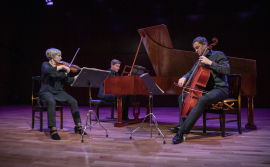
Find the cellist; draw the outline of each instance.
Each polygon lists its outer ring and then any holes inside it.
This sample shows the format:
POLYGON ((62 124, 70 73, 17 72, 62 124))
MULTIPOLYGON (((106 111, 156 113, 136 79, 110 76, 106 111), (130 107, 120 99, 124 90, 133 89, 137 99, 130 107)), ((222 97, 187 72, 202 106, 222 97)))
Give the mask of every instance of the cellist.
POLYGON ((183 99, 186 99, 187 93, 181 94, 178 99, 180 112, 179 125, 175 127, 167 129, 174 131, 178 131, 176 135, 172 140, 174 144, 182 143, 184 134, 188 134, 197 121, 200 117, 207 106, 218 102, 227 98, 229 94, 227 77, 230 73, 230 66, 228 60, 223 52, 219 51, 208 50, 208 52, 204 57, 203 55, 204 51, 208 48, 208 43, 206 38, 199 36, 193 40, 192 45, 196 53, 200 56, 198 60, 190 71, 186 73, 183 77, 179 79, 178 84, 179 88, 184 86, 194 70, 196 65, 199 60, 203 67, 210 69, 210 76, 206 86, 204 90, 210 92, 202 95, 197 101, 196 105, 192 109, 184 121, 181 115, 181 110, 183 103, 183 99))

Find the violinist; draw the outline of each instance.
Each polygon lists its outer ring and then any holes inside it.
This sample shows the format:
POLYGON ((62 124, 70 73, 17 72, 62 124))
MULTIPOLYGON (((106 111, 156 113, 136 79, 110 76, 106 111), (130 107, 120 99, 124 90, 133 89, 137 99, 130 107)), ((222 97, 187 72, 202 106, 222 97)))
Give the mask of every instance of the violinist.
POLYGON ((178 132, 174 138, 173 138, 172 142, 175 144, 181 143, 183 140, 183 135, 189 133, 189 132, 203 113, 207 106, 218 102, 227 98, 229 94, 227 76, 230 72, 230 68, 229 63, 224 53, 219 51, 208 50, 208 53, 204 56, 202 56, 205 50, 207 49, 208 45, 206 38, 202 37, 198 37, 193 40, 192 45, 196 53, 200 56, 197 62, 190 71, 186 73, 183 77, 179 79, 178 84, 179 88, 184 86, 194 70, 196 65, 199 60, 203 67, 210 69, 210 76, 206 86, 204 90, 210 92, 207 94, 203 94, 197 101, 196 105, 194 106, 185 120, 181 116, 181 110, 183 103, 182 99, 186 99, 187 93, 181 94, 178 99, 180 112, 179 124, 175 127, 167 129, 178 132))
POLYGON ((64 65, 57 66, 60 62, 62 58, 61 51, 55 48, 51 48, 46 51, 46 57, 50 60, 47 62, 43 62, 41 69, 42 75, 42 82, 39 94, 40 100, 43 105, 48 105, 48 126, 50 129, 50 134, 52 139, 57 140, 61 139, 57 132, 56 126, 55 113, 56 104, 57 102, 66 104, 70 106, 73 118, 75 125, 74 129, 75 133, 82 134, 81 120, 78 107, 76 100, 64 91, 63 84, 65 82, 72 84, 76 80, 77 76, 73 77, 69 77, 67 74, 70 72, 70 68, 64 65))

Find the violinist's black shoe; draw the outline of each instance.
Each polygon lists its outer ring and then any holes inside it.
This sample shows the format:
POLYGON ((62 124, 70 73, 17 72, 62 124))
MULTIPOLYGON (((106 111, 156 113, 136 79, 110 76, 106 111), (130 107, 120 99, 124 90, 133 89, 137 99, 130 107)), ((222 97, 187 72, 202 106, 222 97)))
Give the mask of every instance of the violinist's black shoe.
POLYGON ((50 130, 50 134, 52 139, 55 140, 61 140, 60 136, 58 135, 57 130, 50 130))
MULTIPOLYGON (((75 126, 74 129, 75 133, 81 134, 82 136, 83 131, 82 126, 75 126)), ((86 131, 85 133, 84 131, 84 135, 87 135, 86 131)))
POLYGON ((175 126, 177 127, 168 127, 168 130, 170 130, 174 132, 175 133, 179 131, 177 130, 179 130, 181 126, 179 125, 175 126))
POLYGON ((178 131, 176 135, 173 139, 172 141, 174 144, 178 144, 182 142, 184 137, 184 133, 179 131, 178 131))

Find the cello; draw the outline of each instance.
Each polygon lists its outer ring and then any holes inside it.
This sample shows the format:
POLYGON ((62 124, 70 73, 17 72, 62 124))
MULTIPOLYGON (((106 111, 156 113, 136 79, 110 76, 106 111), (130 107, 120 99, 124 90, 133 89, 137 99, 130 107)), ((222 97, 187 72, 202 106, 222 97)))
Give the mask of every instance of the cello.
MULTIPOLYGON (((184 118, 189 114, 192 109, 196 104, 198 99, 202 96, 203 93, 208 93, 208 92, 203 90, 206 86, 210 76, 210 69, 208 69, 202 66, 200 61, 199 60, 187 82, 183 88, 183 91, 185 91, 185 89, 188 89, 188 94, 185 99, 182 108, 181 117, 184 118), (190 85, 190 86, 187 85, 191 84, 190 85)), ((214 38, 212 39, 213 43, 206 48, 203 53, 202 56, 206 56, 206 55, 210 49, 211 50, 213 46, 214 46, 218 43, 218 39, 216 38, 214 38)))

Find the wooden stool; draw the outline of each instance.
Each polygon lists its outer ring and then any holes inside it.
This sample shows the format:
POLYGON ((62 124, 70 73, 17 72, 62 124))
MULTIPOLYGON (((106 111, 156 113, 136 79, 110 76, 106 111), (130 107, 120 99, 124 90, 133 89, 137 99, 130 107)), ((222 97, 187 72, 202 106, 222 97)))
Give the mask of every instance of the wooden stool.
POLYGON ((111 117, 105 117, 108 119, 114 119, 114 102, 108 102, 104 100, 91 100, 91 104, 95 106, 95 110, 98 120, 99 118, 99 107, 110 106, 111 106, 111 117))

